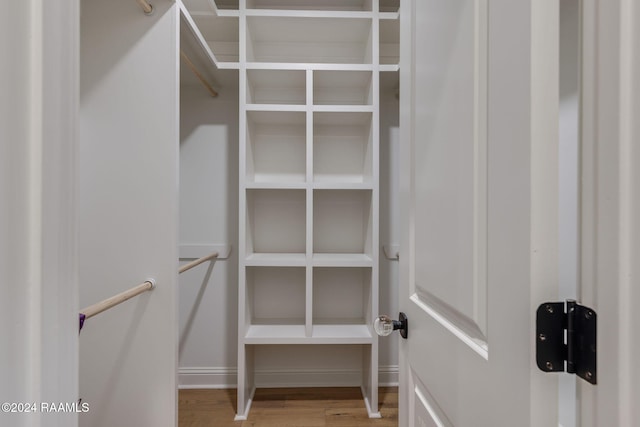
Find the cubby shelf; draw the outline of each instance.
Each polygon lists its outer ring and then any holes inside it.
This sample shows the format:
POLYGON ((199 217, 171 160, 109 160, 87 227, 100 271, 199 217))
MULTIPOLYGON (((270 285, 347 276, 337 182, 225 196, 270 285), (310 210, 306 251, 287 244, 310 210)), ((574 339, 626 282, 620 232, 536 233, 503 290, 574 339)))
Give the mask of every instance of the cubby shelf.
POLYGON ((240 47, 240 215, 238 390, 238 419, 245 419, 254 387, 253 374, 255 347, 302 345, 356 346, 365 361, 362 370, 363 391, 370 417, 377 417, 377 336, 372 333, 372 322, 378 311, 378 227, 379 73, 386 54, 381 52, 378 28, 382 28, 393 44, 398 2, 393 0, 245 0, 239 8, 240 27, 246 31, 238 37, 244 45, 240 47), (381 24, 380 15, 391 24, 381 24))
POLYGON ((303 63, 315 63, 372 64, 372 42, 371 19, 349 18, 336 19, 332 18, 265 16, 247 16, 247 62, 303 63))
POLYGON ((301 182, 306 181, 306 116, 304 112, 279 111, 247 111, 246 146, 246 179, 251 182, 282 182, 286 183, 301 182))

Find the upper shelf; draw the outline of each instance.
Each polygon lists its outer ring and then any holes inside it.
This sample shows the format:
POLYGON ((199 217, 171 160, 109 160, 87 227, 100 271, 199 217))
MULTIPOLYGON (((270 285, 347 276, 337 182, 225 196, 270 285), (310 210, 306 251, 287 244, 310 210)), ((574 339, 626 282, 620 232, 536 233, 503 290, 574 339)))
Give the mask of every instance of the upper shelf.
POLYGON ((372 30, 371 20, 347 18, 339 19, 320 18, 264 17, 247 17, 247 62, 301 63, 372 64, 372 30))
POLYGON ((212 13, 218 16, 238 16, 238 0, 182 0, 182 1, 189 11, 195 14, 202 13, 212 13))
MULTIPOLYGON (((372 19, 377 15, 371 11, 372 0, 247 0, 246 21, 246 61, 249 68, 269 65, 273 67, 312 64, 317 68, 323 67, 357 69, 372 69, 374 51, 379 51, 380 71, 396 70, 399 56, 399 35, 398 0, 380 0, 379 49, 374 49, 372 19)), ((182 14, 183 28, 183 38, 189 46, 187 50, 196 51, 196 59, 207 68, 213 68, 210 74, 222 69, 238 69, 240 58, 240 21, 237 0, 184 0, 179 3, 182 14)), ((213 80, 220 81, 216 75, 213 80)))
POLYGON ((247 0, 247 9, 275 9, 298 10, 324 10, 347 11, 371 11, 372 5, 372 0, 324 0, 317 2, 306 0, 247 0))
MULTIPOLYGON (((295 10, 316 10, 349 11, 372 11, 372 0, 321 0, 316 2, 309 0, 247 0, 246 5, 248 9, 295 10)), ((239 6, 238 0, 182 0, 190 10, 199 10, 201 11, 213 9, 221 14, 237 13, 239 6)), ((379 12, 398 12, 400 0, 379 0, 379 12)))
POLYGON ((193 18, 203 37, 214 54, 220 63, 237 63, 239 59, 239 19, 236 17, 223 17, 208 13, 194 13, 193 18))

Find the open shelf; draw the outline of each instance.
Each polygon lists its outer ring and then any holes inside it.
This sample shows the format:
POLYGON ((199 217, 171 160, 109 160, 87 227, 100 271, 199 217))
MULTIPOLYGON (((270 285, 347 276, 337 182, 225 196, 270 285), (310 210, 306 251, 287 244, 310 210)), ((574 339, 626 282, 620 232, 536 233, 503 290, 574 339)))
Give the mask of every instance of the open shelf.
POLYGON ((238 0, 205 0, 208 1, 213 1, 217 7, 218 9, 225 10, 238 10, 239 5, 238 4, 238 0))
POLYGON ((366 71, 315 71, 313 75, 313 101, 315 105, 372 105, 372 72, 366 71))
POLYGON ((226 62, 237 63, 239 60, 239 21, 238 17, 228 17, 218 16, 214 14, 193 14, 193 19, 205 40, 219 62, 226 62))
POLYGON ((276 266, 285 267, 306 266, 306 254, 302 253, 254 253, 245 257, 245 265, 250 266, 276 266))
MULTIPOLYGON (((319 354, 328 369, 345 364, 342 356, 349 356, 350 374, 317 372, 314 377, 331 384, 342 382, 361 386, 370 417, 380 417, 377 407, 378 365, 378 337, 372 331, 372 317, 378 314, 378 207, 379 191, 378 144, 379 83, 381 71, 397 70, 398 8, 399 0, 245 0, 238 11, 241 44, 238 73, 241 84, 239 149, 240 157, 240 206, 247 206, 240 213, 239 296, 238 417, 246 419, 254 389, 273 380, 265 372, 284 357, 291 375, 278 380, 290 382, 299 363, 301 369, 319 354)), ((315 379, 305 377, 298 381, 307 385, 315 379)))
POLYGON ((318 342, 333 343, 337 344, 341 343, 348 344, 370 344, 374 338, 372 336, 370 328, 366 325, 361 324, 353 325, 344 324, 342 325, 313 325, 312 339, 318 342))
POLYGON ((266 183, 298 183, 306 181, 306 113, 300 112, 251 111, 247 113, 246 157, 247 182, 266 183))
POLYGON ((272 9, 276 10, 280 9, 289 10, 325 10, 348 11, 372 11, 372 0, 324 0, 316 2, 305 0, 247 0, 247 9, 272 9))
POLYGON ((245 344, 292 344, 307 341, 304 325, 250 325, 245 336, 245 344))
POLYGON ((308 337, 305 334, 305 327, 302 325, 250 325, 244 338, 244 343, 250 345, 261 344, 265 345, 274 344, 341 344, 345 345, 362 344, 372 344, 373 339, 370 328, 366 325, 314 325, 312 336, 308 337))
POLYGON ((398 12, 399 10, 400 4, 400 0, 379 0, 379 11, 382 12, 398 12))
POLYGON ((306 73, 302 70, 247 70, 247 104, 279 104, 302 105, 306 104, 306 73))
POLYGON ((364 255, 373 253, 371 248, 373 214, 371 199, 371 191, 365 190, 314 190, 313 211, 313 254, 357 254, 364 255))
POLYGON ((290 259, 292 254, 304 254, 306 249, 306 199, 304 190, 275 190, 247 189, 246 216, 247 220, 246 227, 246 249, 247 257, 259 254, 280 254, 281 259, 290 259))
POLYGON ((315 112, 314 117, 313 163, 313 178, 315 183, 368 183, 372 181, 373 150, 372 119, 372 113, 341 113, 315 112))
POLYGON ((315 267, 371 267, 373 264, 373 260, 371 256, 366 254, 342 253, 314 253, 312 259, 312 265, 315 267))
POLYGON ((303 63, 337 63, 372 64, 371 19, 364 19, 346 18, 340 19, 318 18, 284 17, 266 17, 248 16, 247 21, 247 62, 303 63))
POLYGON ((369 309, 371 302, 371 268, 318 267, 313 269, 313 302, 312 321, 314 326, 321 325, 367 325, 371 319, 369 309))
POLYGON ((400 44, 400 22, 398 17, 397 19, 379 20, 379 63, 384 65, 395 64, 399 64, 400 44))
POLYGON ((305 326, 305 281, 306 275, 304 267, 247 267, 246 271, 247 291, 247 304, 248 324, 253 325, 260 325, 305 326))

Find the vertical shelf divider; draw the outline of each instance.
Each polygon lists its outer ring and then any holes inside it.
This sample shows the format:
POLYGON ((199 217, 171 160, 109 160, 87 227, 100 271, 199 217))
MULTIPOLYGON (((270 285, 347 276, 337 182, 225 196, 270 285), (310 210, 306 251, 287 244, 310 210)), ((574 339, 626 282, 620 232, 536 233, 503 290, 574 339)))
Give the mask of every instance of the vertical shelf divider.
POLYGON ((239 250, 238 295, 238 355, 237 378, 237 412, 235 420, 246 420, 255 389, 253 379, 253 349, 245 347, 244 338, 247 334, 250 323, 247 306, 248 302, 246 261, 247 221, 246 215, 247 209, 247 191, 246 187, 247 167, 247 110, 246 106, 247 100, 247 74, 246 67, 247 57, 246 0, 239 0, 239 111, 239 222, 239 237, 238 246, 239 250))
POLYGON ((313 109, 313 70, 307 67, 306 71, 306 155, 307 211, 307 225, 306 232, 307 234, 306 257, 307 262, 306 269, 306 336, 310 338, 313 334, 313 267, 312 263, 313 257, 313 109))

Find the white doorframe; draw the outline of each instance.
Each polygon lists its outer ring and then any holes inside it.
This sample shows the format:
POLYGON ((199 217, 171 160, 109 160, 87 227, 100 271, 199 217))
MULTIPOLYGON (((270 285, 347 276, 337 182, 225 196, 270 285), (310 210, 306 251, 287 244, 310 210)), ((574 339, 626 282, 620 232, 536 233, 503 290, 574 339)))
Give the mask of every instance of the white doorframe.
POLYGON ((579 380, 580 425, 584 427, 608 425, 633 426, 640 417, 640 370, 635 362, 640 356, 640 337, 636 329, 640 323, 640 316, 634 308, 640 305, 640 165, 640 26, 640 7, 635 0, 584 0, 583 5, 582 127, 582 155, 581 293, 578 297, 583 303, 594 308, 598 314, 598 385, 594 387, 579 380))
MULTIPOLYGON (((78 402, 78 293, 76 275, 75 215, 75 137, 78 91, 79 0, 54 1, 32 0, 6 3, 3 8, 0 30, 3 62, 0 68, 0 83, 3 95, 0 123, 0 157, 2 176, 0 183, 0 219, 3 233, 0 239, 0 295, 2 319, 2 336, 8 342, 1 355, 2 402, 78 402)), ((0 414, 9 424, 17 426, 77 426, 77 414, 44 414, 39 411, 32 414, 0 414)))

